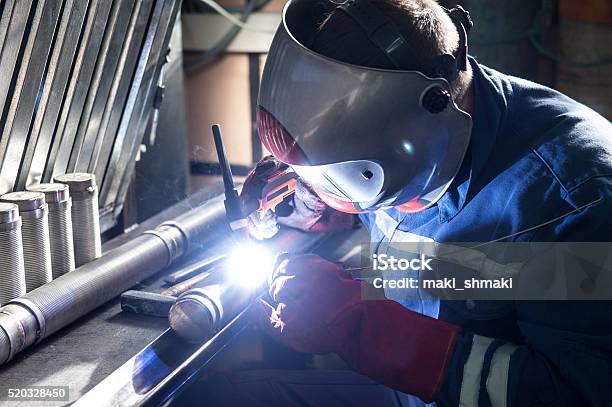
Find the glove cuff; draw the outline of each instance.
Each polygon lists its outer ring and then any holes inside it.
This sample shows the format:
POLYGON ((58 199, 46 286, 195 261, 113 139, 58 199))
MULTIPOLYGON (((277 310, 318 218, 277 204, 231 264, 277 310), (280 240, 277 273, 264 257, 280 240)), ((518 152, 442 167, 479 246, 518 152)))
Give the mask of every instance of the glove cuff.
POLYGON ((389 387, 417 396, 426 402, 433 401, 443 384, 460 330, 457 326, 412 312, 394 301, 363 301, 345 312, 343 317, 338 319, 343 331, 347 336, 342 341, 344 349, 339 353, 354 369, 389 387))

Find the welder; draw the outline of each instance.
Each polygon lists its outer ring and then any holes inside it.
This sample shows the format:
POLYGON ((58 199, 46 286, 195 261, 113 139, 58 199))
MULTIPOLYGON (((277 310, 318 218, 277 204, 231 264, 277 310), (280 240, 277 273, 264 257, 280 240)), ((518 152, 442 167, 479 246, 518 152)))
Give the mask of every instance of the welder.
MULTIPOLYGON (((273 235, 280 224, 318 232, 350 227, 356 213, 379 248, 390 242, 608 242, 612 233, 612 124, 597 113, 552 89, 489 69, 467 54, 471 18, 463 8, 445 9, 432 0, 349 0, 341 4, 315 0, 291 0, 284 9, 283 20, 271 47, 260 89, 258 128, 261 140, 272 155, 258 164, 245 183, 242 195, 245 210, 253 213, 267 173, 289 166, 301 177, 287 212, 250 215, 252 234, 262 239, 273 235)), ((286 259, 269 289, 275 305, 260 304, 261 327, 280 342, 302 352, 339 354, 354 371, 241 372, 225 377, 228 393, 218 381, 214 390, 225 402, 238 401, 243 405, 352 405, 525 406, 608 406, 612 397, 612 306, 607 301, 446 301, 419 290, 406 298, 367 301, 362 295, 363 282, 354 280, 339 266, 313 254, 286 259)))

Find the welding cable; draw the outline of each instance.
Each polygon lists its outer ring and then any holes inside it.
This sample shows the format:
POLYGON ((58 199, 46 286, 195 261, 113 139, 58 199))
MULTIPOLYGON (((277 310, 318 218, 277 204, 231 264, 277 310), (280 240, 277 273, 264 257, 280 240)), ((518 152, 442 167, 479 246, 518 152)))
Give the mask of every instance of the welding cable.
POLYGON ((507 235, 488 241, 476 244, 476 245, 465 247, 461 247, 455 251, 446 252, 440 258, 448 257, 471 250, 479 249, 486 246, 507 240, 512 238, 544 227, 555 223, 574 214, 582 211, 602 201, 602 197, 599 198, 581 206, 573 209, 561 215, 536 225, 523 229, 511 234, 507 235))
POLYGON ((246 19, 244 20, 236 18, 235 16, 231 14, 220 5, 213 0, 199 0, 204 3, 210 7, 219 14, 226 19, 231 23, 243 29, 255 32, 270 34, 274 34, 276 30, 272 30, 259 27, 256 27, 246 23, 246 19))
MULTIPOLYGON (((184 64, 185 72, 192 73, 204 67, 209 62, 215 59, 226 50, 229 45, 243 28, 237 25, 233 25, 219 41, 213 47, 206 51, 192 56, 185 55, 184 64)), ((244 22, 249 18, 253 11, 265 4, 270 0, 265 0, 262 2, 259 0, 250 0, 244 8, 239 18, 239 21, 244 22)))

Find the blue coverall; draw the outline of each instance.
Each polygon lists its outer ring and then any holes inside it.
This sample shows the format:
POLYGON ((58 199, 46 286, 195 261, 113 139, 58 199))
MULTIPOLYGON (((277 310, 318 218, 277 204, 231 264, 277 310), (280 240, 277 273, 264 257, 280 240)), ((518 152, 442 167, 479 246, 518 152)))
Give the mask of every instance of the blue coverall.
MULTIPOLYGON (((373 242, 397 241, 486 242, 506 237, 508 242, 612 242, 612 124, 592 110, 553 90, 525 80, 505 75, 470 60, 474 73, 475 103, 471 142, 464 164, 449 190, 436 205, 420 213, 407 214, 391 208, 360 216, 370 231, 373 242)), ((404 305, 414 310, 461 326, 463 330, 437 404, 441 406, 515 407, 548 406, 612 406, 612 301, 444 301, 426 299, 404 305)))

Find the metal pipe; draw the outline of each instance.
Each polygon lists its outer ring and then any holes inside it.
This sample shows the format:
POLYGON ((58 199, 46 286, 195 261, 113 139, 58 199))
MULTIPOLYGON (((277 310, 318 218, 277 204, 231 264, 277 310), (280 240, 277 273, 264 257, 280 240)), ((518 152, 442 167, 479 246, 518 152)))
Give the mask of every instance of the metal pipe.
POLYGON ((98 202, 98 190, 94 174, 80 173, 73 173, 55 176, 55 182, 65 184, 69 186, 69 191, 73 202, 72 209, 73 237, 75 261, 76 267, 78 267, 100 257, 102 255, 98 202))
POLYGON ((110 251, 100 258, 88 263, 13 301, 0 309, 0 364, 7 362, 17 353, 48 336, 120 294, 140 281, 157 273, 188 251, 194 251, 226 235, 229 231, 221 197, 217 197, 171 221, 163 223, 153 230, 147 232, 110 251))
POLYGON ((216 332, 226 324, 249 304, 254 294, 253 290, 243 285, 230 282, 221 282, 189 290, 179 297, 176 303, 171 307, 169 315, 169 322, 172 329, 187 342, 199 342, 209 337, 212 333, 216 332))
POLYGON ((21 227, 25 274, 26 292, 29 292, 47 283, 52 280, 52 273, 50 240, 48 226, 48 207, 45 201, 45 194, 38 192, 33 192, 26 191, 22 192, 14 192, 2 195, 0 200, 18 205, 20 215, 22 220, 22 229, 21 227))
POLYGON ((2 251, 2 255, 0 259, 0 306, 11 300, 25 294, 25 276, 21 230, 21 219, 19 215, 17 205, 0 202, 0 247, 2 251))
POLYGON ((71 211, 72 201, 69 195, 69 189, 68 185, 57 183, 46 183, 42 184, 32 185, 26 188, 31 191, 44 193, 49 210, 48 220, 51 252, 52 276, 55 279, 75 269, 75 262, 73 242, 73 231, 71 211))

